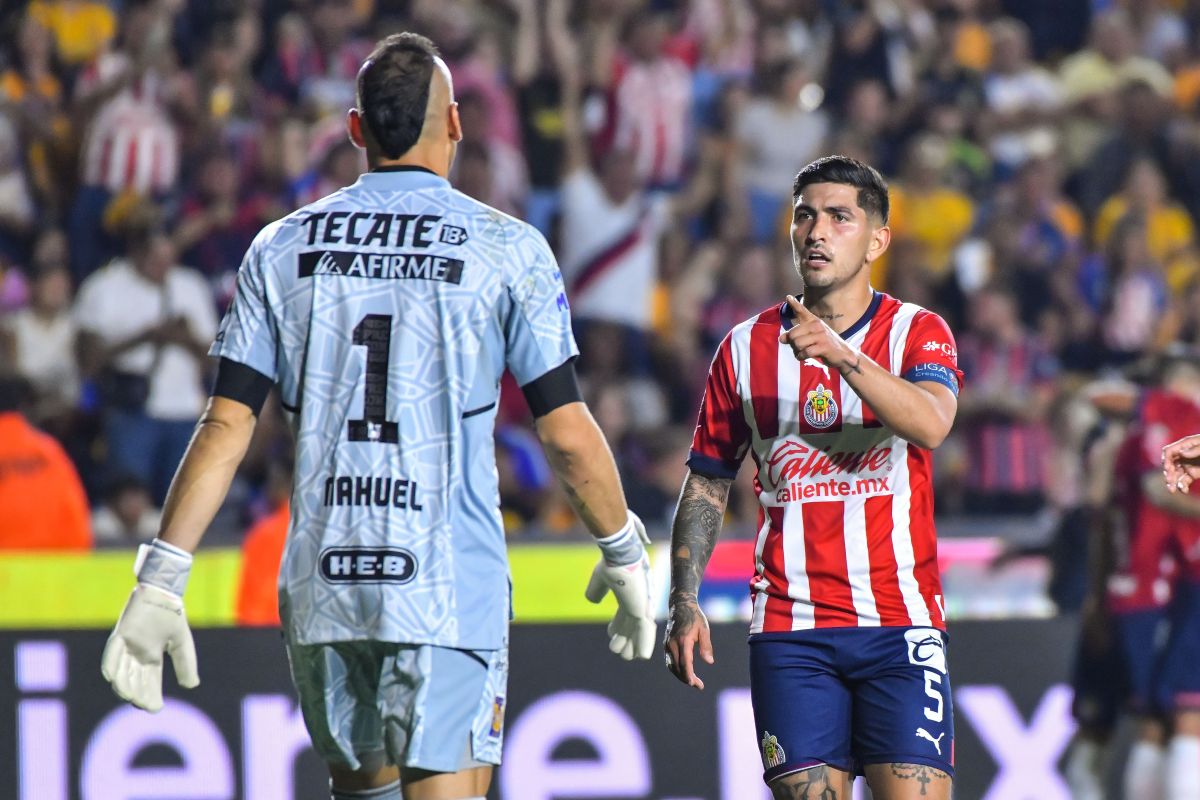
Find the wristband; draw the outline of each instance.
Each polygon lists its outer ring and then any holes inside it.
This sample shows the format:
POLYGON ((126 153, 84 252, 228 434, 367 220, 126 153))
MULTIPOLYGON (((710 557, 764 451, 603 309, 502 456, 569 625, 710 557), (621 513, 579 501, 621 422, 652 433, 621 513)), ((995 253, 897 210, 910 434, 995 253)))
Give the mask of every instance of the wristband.
POLYGON ((187 581, 193 559, 190 553, 156 538, 151 543, 140 545, 134 567, 134 572, 139 583, 147 584, 182 597, 187 581))
POLYGON ((607 537, 597 539, 596 542, 601 552, 605 562, 609 566, 624 566, 639 561, 645 550, 644 546, 636 531, 633 514, 629 512, 626 524, 617 532, 607 537))

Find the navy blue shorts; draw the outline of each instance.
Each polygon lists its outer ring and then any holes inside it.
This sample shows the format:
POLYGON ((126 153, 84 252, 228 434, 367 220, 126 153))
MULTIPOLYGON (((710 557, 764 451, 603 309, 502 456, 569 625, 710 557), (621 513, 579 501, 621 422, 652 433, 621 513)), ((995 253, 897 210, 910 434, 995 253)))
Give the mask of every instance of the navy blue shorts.
POLYGON ((1125 676, 1127 680, 1130 712, 1141 715, 1156 715, 1165 711, 1168 700, 1163 683, 1163 655, 1169 624, 1166 609, 1150 609, 1114 614, 1114 625, 1121 650, 1125 676))
POLYGON ((1186 582, 1180 586, 1171 615, 1171 631, 1165 647, 1161 672, 1161 681, 1164 709, 1172 711, 1200 711, 1200 662, 1200 583, 1186 582))
POLYGON ((750 639, 750 682, 756 727, 767 782, 821 764, 858 775, 866 765, 878 763, 909 763, 926 765, 953 775, 954 741, 951 688, 948 676, 944 633, 932 628, 837 628, 752 635, 750 639))

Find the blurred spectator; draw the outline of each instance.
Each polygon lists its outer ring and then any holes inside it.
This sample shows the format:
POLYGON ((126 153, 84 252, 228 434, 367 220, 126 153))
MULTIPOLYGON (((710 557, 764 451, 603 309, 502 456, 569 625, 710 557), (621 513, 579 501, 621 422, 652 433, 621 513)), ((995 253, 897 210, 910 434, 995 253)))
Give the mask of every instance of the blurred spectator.
POLYGON ((187 263, 197 268, 214 282, 237 270, 251 242, 264 224, 273 220, 276 204, 266 195, 248 188, 244 191, 239 183, 238 166, 232 155, 219 146, 210 150, 198 159, 194 170, 195 186, 182 202, 180 210, 180 222, 174 233, 175 244, 187 263))
POLYGON ((1166 96, 1143 81, 1133 81, 1126 85, 1121 94, 1121 123, 1096 153, 1079 182, 1078 191, 1081 205, 1086 213, 1094 213, 1103 201, 1120 189, 1134 161, 1141 156, 1153 159, 1167 180, 1170 194, 1179 199, 1193 216, 1200 210, 1200 148, 1179 121, 1171 118, 1166 96))
POLYGON ((550 239, 553 235, 553 225, 560 208, 559 186, 563 161, 563 139, 562 86, 559 76, 567 69, 577 69, 571 36, 565 18, 568 4, 563 0, 553 0, 546 4, 546 15, 539 14, 536 0, 517 1, 518 19, 514 49, 513 78, 523 143, 529 172, 530 190, 526 201, 524 218, 550 239))
POLYGON ((636 13, 626 20, 624 42, 626 46, 617 60, 612 85, 614 108, 614 150, 632 161, 633 176, 639 183, 660 188, 678 188, 685 176, 684 169, 691 150, 691 76, 689 66, 667 49, 671 15, 664 12, 645 11, 636 13))
POLYGON ((53 33, 56 51, 59 57, 67 66, 76 68, 93 61, 107 51, 116 33, 116 18, 108 4, 97 0, 31 0, 27 14, 53 33))
POLYGON ((1186 49, 1189 37, 1188 25, 1176 7, 1169 7, 1165 0, 1139 0, 1125 4, 1140 54, 1158 62, 1170 69, 1176 66, 1186 49))
POLYGON ((69 140, 70 126, 65 112, 63 87, 55 72, 56 66, 51 33, 33 14, 27 13, 22 20, 11 62, 0 75, 0 106, 7 106, 24 146, 24 160, 28 173, 28 181, 44 210, 61 211, 69 184, 62 164, 73 156, 64 152, 69 140))
MULTIPOLYGON (((343 139, 332 144, 320 160, 317 168, 309 170, 297 178, 289 188, 290 204, 294 206, 304 205, 354 183, 365 169, 365 155, 348 140, 343 139)), ((284 142, 285 146, 290 144, 299 145, 299 142, 291 143, 284 142)))
POLYGON ((828 6, 835 26, 834 46, 828 62, 833 66, 826 78, 826 89, 829 103, 834 110, 841 109, 853 85, 863 80, 875 80, 881 82, 892 97, 907 95, 915 83, 915 63, 920 60, 916 52, 933 43, 936 31, 932 15, 920 3, 873 0, 848 0, 828 6))
MULTIPOLYGON (((864 79, 850 86, 844 106, 840 111, 839 122, 834 128, 839 136, 853 139, 860 143, 860 154, 856 156, 889 174, 897 164, 895 139, 892 129, 894 122, 893 107, 888 96, 886 85, 881 81, 874 79, 864 79)), ((846 152, 843 148, 834 145, 832 152, 846 152)), ((827 97, 826 107, 831 108, 827 97)))
POLYGON ((1037 337, 1021 325, 1014 294, 995 285, 977 294, 971 302, 968 332, 959 337, 959 362, 968 377, 959 400, 958 426, 967 443, 970 458, 965 484, 965 510, 979 514, 1033 513, 1044 503, 1052 443, 1046 424, 1058 369, 1057 363, 1037 337))
POLYGON ((270 511, 250 528, 243 542, 235 614, 236 624, 244 626, 280 626, 278 602, 277 581, 290 523, 290 511, 289 500, 292 487, 292 468, 287 459, 277 459, 271 463, 267 484, 270 511))
POLYGON ((23 166, 16 126, 8 115, 0 113, 0 257, 20 262, 24 261, 35 219, 36 208, 23 166))
POLYGON ((372 47, 370 42, 354 35, 358 19, 352 11, 352 0, 315 0, 306 6, 307 14, 288 13, 278 20, 275 35, 275 46, 262 75, 263 86, 277 108, 297 105, 312 119, 332 114, 342 115, 355 101, 355 76, 372 47))
POLYGON ((239 138, 249 135, 253 127, 251 123, 261 110, 255 107, 262 102, 261 92, 252 77, 251 66, 261 34, 259 16, 254 13, 244 13, 234 21, 217 24, 210 32, 196 68, 199 112, 205 119, 204 127, 216 138, 225 132, 239 138))
POLYGON ((642 443, 645 448, 646 465, 637 480, 624 482, 630 508, 642 518, 648 530, 660 536, 669 536, 670 527, 680 489, 688 472, 686 464, 692 437, 691 431, 680 427, 666 427, 642 437, 642 443))
POLYGON ((1151 258, 1165 267, 1168 284, 1176 292, 1180 292, 1197 277, 1197 256, 1194 224, 1187 211, 1168 197, 1165 179, 1154 161, 1146 157, 1140 157, 1132 163, 1122 191, 1108 198, 1097 212, 1093 232, 1096 248, 1105 249, 1118 223, 1127 216, 1134 216, 1141 220, 1147 237, 1146 247, 1151 258))
POLYGON ((79 281, 116 252, 115 243, 102 232, 101 221, 113 196, 124 191, 143 196, 163 196, 175 189, 180 163, 180 134, 176 121, 193 117, 195 99, 189 73, 179 70, 170 41, 170 20, 155 0, 128 0, 123 9, 120 49, 100 55, 81 75, 76 88, 76 113, 87 121, 81 153, 82 181, 72 211, 69 231, 73 273, 79 281))
POLYGON ((588 144, 582 127, 578 76, 568 73, 563 105, 565 149, 565 161, 562 187, 563 211, 561 262, 575 320, 581 323, 599 322, 615 325, 623 335, 617 335, 615 357, 641 372, 647 368, 648 336, 651 325, 651 300, 657 280, 660 237, 673 220, 685 217, 708 199, 714 189, 704 174, 675 198, 649 193, 639 187, 633 153, 616 147, 603 154, 598 172, 592 171, 588 144))
POLYGON ((990 150, 996 164, 1009 174, 1029 158, 1049 155, 1057 148, 1057 136, 1054 125, 1062 105, 1061 90, 1051 73, 1030 61, 1029 31, 1021 22, 1011 19, 1002 19, 991 24, 992 62, 983 84, 987 105, 981 128, 990 133, 990 150))
POLYGON ((77 472, 61 446, 51 437, 30 425, 20 410, 28 397, 29 387, 25 381, 13 375, 0 375, 0 550, 77 550, 91 548, 92 538, 89 526, 87 500, 77 472))
MULTIPOLYGON (((953 250, 971 230, 975 207, 967 195, 945 184, 943 177, 949 164, 949 148, 947 142, 939 136, 927 134, 915 138, 909 148, 901 178, 890 186, 891 212, 890 222, 894 239, 898 242, 909 240, 919 244, 926 269, 933 284, 942 284, 948 279, 953 250)), ((877 271, 886 269, 886 263, 876 266, 877 271)), ((879 283, 886 286, 886 278, 879 283)))
POLYGON ((89 277, 80 288, 74 315, 80 331, 81 362, 86 375, 98 383, 106 416, 106 439, 110 468, 132 474, 150 485, 155 502, 160 505, 207 397, 205 385, 206 354, 217 327, 211 292, 199 272, 177 265, 175 249, 168 232, 152 224, 131 237, 128 258, 117 259, 89 277))
POLYGON ((129 546, 149 541, 158 535, 162 511, 154 506, 147 485, 136 477, 119 475, 111 480, 106 492, 104 503, 92 513, 91 520, 92 531, 97 545, 110 545, 129 546))
POLYGON ((79 396, 79 376, 75 358, 76 327, 70 313, 72 287, 68 264, 65 233, 48 228, 39 237, 33 253, 33 281, 30 305, 0 321, 0 327, 8 350, 7 357, 14 369, 31 384, 34 396, 30 406, 30 416, 40 423, 66 415, 75 407, 79 396))
POLYGON ((486 150, 485 158, 490 176, 489 194, 475 196, 507 213, 518 215, 522 212, 529 189, 529 177, 524 157, 519 149, 490 133, 492 117, 484 95, 476 91, 467 91, 456 96, 465 142, 475 142, 486 150))
POLYGON ((830 126, 828 115, 816 107, 820 100, 820 91, 816 86, 809 87, 808 76, 798 62, 784 61, 764 67, 759 78, 759 91, 742 108, 736 124, 735 135, 740 154, 739 170, 747 197, 754 240, 761 243, 777 238, 786 227, 790 214, 790 189, 793 178, 800 169, 819 155, 830 126))
MULTIPOLYGON (((1089 38, 1089 47, 1064 59, 1058 73, 1070 111, 1065 127, 1065 154, 1070 168, 1075 169, 1087 163, 1109 134, 1109 128, 1120 119, 1148 129, 1158 120, 1132 121, 1122 112, 1118 96, 1123 87, 1134 81, 1141 82, 1164 94, 1170 94, 1171 77, 1160 64, 1136 54, 1136 45, 1128 16, 1123 9, 1112 8, 1093 17, 1089 38)), ((1094 205, 1084 204, 1091 211, 1094 205)))
POLYGON ((1144 220, 1129 215, 1117 225, 1104 251, 1103 270, 1104 280, 1100 306, 1102 339, 1106 349, 1106 360, 1117 365, 1129 364, 1144 353, 1157 353, 1169 342, 1177 323, 1177 307, 1172 301, 1162 264, 1153 258, 1147 247, 1147 233, 1144 220))

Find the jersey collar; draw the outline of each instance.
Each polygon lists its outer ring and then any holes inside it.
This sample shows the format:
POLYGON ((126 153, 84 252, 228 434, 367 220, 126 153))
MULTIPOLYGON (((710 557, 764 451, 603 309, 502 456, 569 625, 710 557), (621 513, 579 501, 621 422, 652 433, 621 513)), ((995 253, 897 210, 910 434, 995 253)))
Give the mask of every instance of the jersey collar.
POLYGON ((382 188, 412 190, 435 188, 446 188, 450 186, 449 181, 426 168, 412 165, 381 166, 361 175, 355 185, 377 189, 382 188))
MULTIPOLYGON (((865 327, 875 315, 882 301, 883 295, 878 291, 873 291, 872 299, 868 307, 861 317, 852 325, 840 334, 844 340, 848 340, 865 327)), ((793 324, 791 308, 786 301, 780 305, 781 324, 784 330, 790 329, 793 324)))

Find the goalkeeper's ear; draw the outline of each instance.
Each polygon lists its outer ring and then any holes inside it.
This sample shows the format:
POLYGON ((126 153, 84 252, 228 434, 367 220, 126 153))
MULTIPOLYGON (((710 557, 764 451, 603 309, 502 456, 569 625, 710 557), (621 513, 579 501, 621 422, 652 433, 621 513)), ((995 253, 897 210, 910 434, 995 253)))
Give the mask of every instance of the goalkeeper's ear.
POLYGON ((347 113, 347 133, 352 143, 357 147, 361 149, 367 149, 366 131, 361 113, 357 108, 350 108, 347 113))

